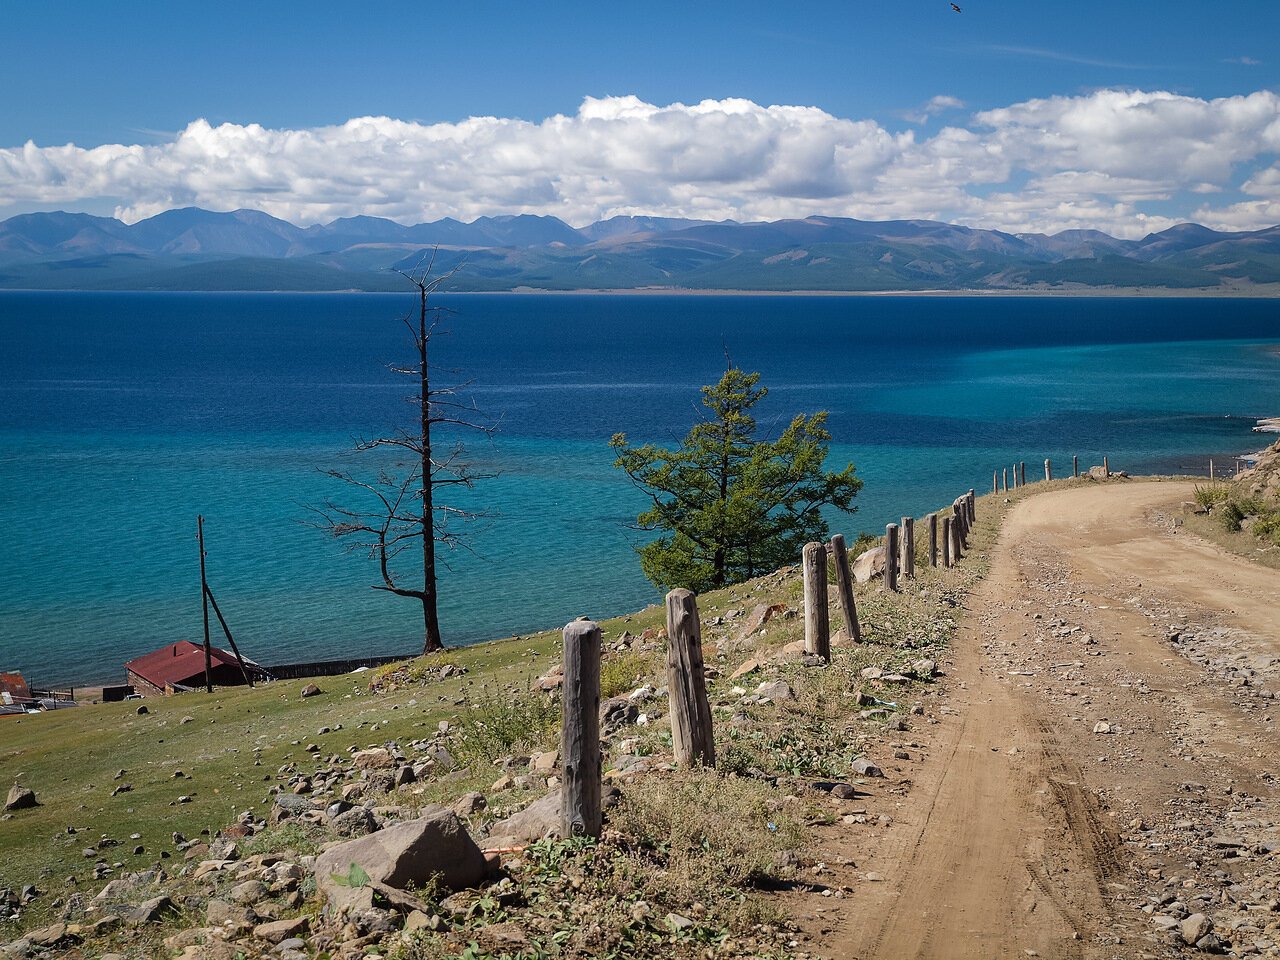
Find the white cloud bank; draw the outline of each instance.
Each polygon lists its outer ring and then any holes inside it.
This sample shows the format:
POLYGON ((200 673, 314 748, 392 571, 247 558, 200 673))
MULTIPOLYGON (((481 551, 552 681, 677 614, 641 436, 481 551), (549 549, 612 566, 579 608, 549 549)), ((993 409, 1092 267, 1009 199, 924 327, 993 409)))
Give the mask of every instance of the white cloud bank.
MULTIPOLYGON (((171 142, 159 144, 0 148, 0 206, 76 208, 90 202, 115 204, 118 216, 133 221, 173 207, 192 205, 218 210, 253 208, 304 225, 359 213, 409 222, 504 213, 553 214, 577 226, 621 213, 748 220, 824 214, 874 219, 926 217, 1017 232, 1093 228, 1135 237, 1188 218, 1234 230, 1280 223, 1280 96, 1267 90, 1213 101, 1161 92, 1103 90, 1086 95, 1032 100, 974 114, 964 126, 946 126, 930 136, 888 130, 875 121, 840 118, 812 106, 763 106, 737 99, 657 106, 632 97, 587 98, 575 115, 555 115, 537 123, 489 116, 429 125, 378 117, 357 118, 336 126, 294 130, 194 121, 171 142)), ((933 113, 958 102, 941 96, 930 103, 933 113)))

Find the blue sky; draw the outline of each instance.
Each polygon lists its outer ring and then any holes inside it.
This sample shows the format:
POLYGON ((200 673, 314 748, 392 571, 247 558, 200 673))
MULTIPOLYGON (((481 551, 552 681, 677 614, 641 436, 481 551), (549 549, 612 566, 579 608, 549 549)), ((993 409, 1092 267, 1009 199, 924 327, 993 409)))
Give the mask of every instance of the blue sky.
MULTIPOLYGON (((410 221, 451 214, 547 212, 580 222, 618 211, 753 218, 819 212, 867 216, 936 216, 991 226, 1145 228, 1207 211, 1220 227, 1280 220, 1280 179, 1264 93, 1280 90, 1280 6, 1257 2, 962 2, 959 15, 943 0, 896 0, 878 3, 421 4, 289 3, 12 3, 4 5, 0 47, 0 216, 31 209, 81 209, 136 218, 170 205, 248 205, 304 221, 364 211, 410 221), (582 118, 585 99, 659 107, 657 115, 615 109, 608 118, 623 144, 644 139, 631 127, 658 124, 670 155, 693 158, 734 133, 717 123, 671 141, 669 107, 710 101, 809 107, 830 118, 830 135, 816 144, 787 119, 761 113, 757 133, 770 144, 797 144, 800 157, 762 158, 757 147, 722 169, 615 153, 611 133, 593 134, 555 158, 567 178, 529 164, 480 171, 481 184, 453 175, 415 187, 404 165, 432 165, 431 137, 392 171, 323 140, 304 163, 279 143, 216 145, 182 133, 200 119, 216 132, 338 130, 351 118, 384 117, 424 130, 481 116, 530 125, 508 142, 488 131, 466 151, 440 156, 437 166, 457 171, 485 165, 484 153, 546 152, 549 117, 582 118), (1127 141, 1168 138, 1135 112, 1162 110, 1170 130, 1228 158, 1163 176, 1115 154, 1127 141), (1064 122, 1080 136, 1101 113, 1128 112, 1108 153, 1047 157, 1013 143, 1064 122), (29 140, 38 148, 156 148, 134 157, 123 173, 117 156, 22 151, 29 140), (1082 111, 1023 111, 1007 129, 986 113, 1041 100, 1079 105, 1082 111), (1142 100, 1089 104, 1101 92, 1174 95, 1162 108, 1142 100), (210 155, 254 171, 248 182, 209 173, 210 155), (824 150, 876 153, 831 173, 824 150), (933 174, 961 191, 948 198, 935 189, 909 194, 933 174), (1240 108, 1252 116, 1243 130, 1227 100, 1254 97, 1240 108), (946 129, 969 131, 975 142, 934 141, 946 129), (199 143, 204 173, 179 169, 199 143), (993 143, 1004 161, 997 171, 983 165, 993 143), (327 188, 314 185, 318 168, 336 174, 327 188), (905 136, 913 142, 875 146, 875 138, 905 136), (397 186, 360 190, 391 176, 397 186)), ((358 136, 404 141, 404 130, 365 127, 358 136)))

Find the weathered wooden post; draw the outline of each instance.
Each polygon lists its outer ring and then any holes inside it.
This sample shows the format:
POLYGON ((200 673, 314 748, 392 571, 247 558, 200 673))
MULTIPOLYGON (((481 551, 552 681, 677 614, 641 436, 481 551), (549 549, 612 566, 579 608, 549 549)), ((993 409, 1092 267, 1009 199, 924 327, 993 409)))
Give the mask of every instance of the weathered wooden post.
POLYGON ((1003 469, 1003 491, 1007 493, 1009 489, 1008 478, 1008 469, 1007 467, 1003 469))
POLYGON ((563 630, 562 736, 561 747, 563 782, 561 805, 563 836, 599 836, 602 828, 600 722, 600 683, 601 635, 599 627, 588 619, 570 622, 563 630))
POLYGON ((976 521, 976 491, 971 487, 967 495, 968 518, 971 524, 976 521))
POLYGON ((898 590, 897 564, 898 560, 898 525, 890 523, 886 526, 885 543, 884 547, 885 553, 885 584, 888 589, 894 591, 898 590))
POLYGON ((1079 475, 1079 460, 1078 455, 1073 455, 1073 477, 1078 479, 1079 475))
POLYGON ((942 544, 942 554, 943 566, 947 568, 952 567, 954 562, 952 548, 952 529, 953 521, 951 515, 944 515, 941 522, 942 524, 941 534, 942 544))
POLYGON ((993 470, 993 494, 997 494, 999 491, 999 474, 997 470, 993 470))
POLYGON ((1214 460, 1211 458, 1209 461, 1209 476, 1211 481, 1215 479, 1214 460))
POLYGON ((856 643, 862 643, 862 638, 853 587, 853 580, 843 535, 835 534, 831 541, 838 597, 849 637, 856 643))
POLYGON ((1025 461, 1020 461, 1019 468, 1019 486, 1026 486, 1026 476, 1025 472, 1026 466, 1025 461))
MULTIPOLYGON (((1105 478, 1109 479, 1111 475, 1109 467, 1109 460, 1107 456, 1104 456, 1103 461, 1104 474, 1105 478)), ((1212 460, 1211 462, 1211 474, 1212 472, 1212 460)))
POLYGON ((914 538, 914 517, 903 517, 902 522, 901 553, 901 568, 905 579, 915 579, 914 538))
POLYGON ((696 597, 693 592, 683 588, 676 588, 666 595, 666 605, 668 641, 668 662, 667 673, 674 759, 677 764, 684 766, 699 765, 712 768, 715 764, 715 749, 711 713, 707 697, 699 618, 696 597))
POLYGON ((929 555, 930 565, 935 568, 939 565, 938 522, 938 517, 936 512, 928 514, 929 555))
POLYGON ((825 544, 811 541, 804 546, 802 555, 804 606, 804 648, 806 653, 817 655, 830 662, 830 638, 827 569, 825 544))
POLYGON ((952 554, 953 562, 957 562, 964 557, 963 546, 964 548, 962 523, 959 511, 957 510, 951 526, 952 548, 952 554))
POLYGON ((1052 475, 1051 460, 1047 458, 1044 462, 1045 476, 1045 482, 1052 482, 1052 475))

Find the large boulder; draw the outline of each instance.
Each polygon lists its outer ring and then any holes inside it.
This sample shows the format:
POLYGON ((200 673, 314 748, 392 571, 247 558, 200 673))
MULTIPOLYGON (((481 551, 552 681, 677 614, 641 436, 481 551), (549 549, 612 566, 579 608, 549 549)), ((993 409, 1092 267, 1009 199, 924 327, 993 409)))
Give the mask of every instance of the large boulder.
POLYGON ((366 909, 372 905, 372 891, 352 868, 356 865, 372 882, 403 890, 412 885, 423 886, 434 877, 446 887, 457 890, 479 884, 488 874, 488 866, 484 856, 469 834, 460 818, 451 810, 436 808, 417 820, 402 822, 362 837, 330 847, 318 856, 314 866, 317 887, 336 912, 345 909, 366 909))
POLYGON ((866 584, 874 578, 884 576, 886 564, 886 553, 884 545, 867 550, 858 556, 853 565, 853 575, 856 582, 860 584, 866 584))
POLYGON ((492 826, 486 846, 490 849, 530 843, 551 835, 558 835, 561 829, 562 817, 562 791, 557 788, 518 813, 492 826))
POLYGON ((25 809, 37 806, 36 794, 28 788, 15 783, 8 793, 4 809, 6 811, 25 809))

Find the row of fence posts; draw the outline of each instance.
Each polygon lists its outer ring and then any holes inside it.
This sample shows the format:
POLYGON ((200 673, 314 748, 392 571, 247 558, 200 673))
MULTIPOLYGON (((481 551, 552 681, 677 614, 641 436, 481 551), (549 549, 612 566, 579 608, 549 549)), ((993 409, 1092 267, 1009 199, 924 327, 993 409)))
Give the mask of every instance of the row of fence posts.
MULTIPOLYGON (((562 798, 561 823, 564 836, 599 836, 602 828, 602 762, 600 732, 602 634, 597 624, 585 618, 570 623, 563 630, 562 798)), ((679 587, 666 595, 667 679, 674 759, 679 766, 715 767, 716 758, 711 711, 707 694, 697 599, 693 592, 679 587)), ((827 557, 829 551, 834 565, 836 595, 851 641, 863 642, 853 589, 854 579, 843 535, 836 534, 829 543, 811 542, 803 548, 804 651, 831 662, 827 557)), ((953 567, 969 546, 969 534, 976 519, 976 495, 972 489, 952 503, 950 509, 927 515, 930 566, 953 567)), ((885 540, 885 586, 892 591, 900 590, 899 573, 904 580, 915 579, 915 518, 904 517, 901 524, 887 524, 885 540)))
MULTIPOLYGON (((992 493, 1008 492, 1010 488, 1010 467, 994 469, 992 493)), ((1012 490, 1026 485, 1026 464, 1024 460, 1012 466, 1013 485, 1012 490)), ((1047 458, 1044 462, 1044 478, 1046 482, 1051 482, 1053 478, 1052 460, 1047 458)), ((1076 454, 1072 459, 1072 476, 1077 479, 1080 475, 1079 458, 1076 454)), ((1102 467, 1104 476, 1110 478, 1109 458, 1104 455, 1102 467)), ((1212 460, 1210 468, 1212 474, 1212 460)))

